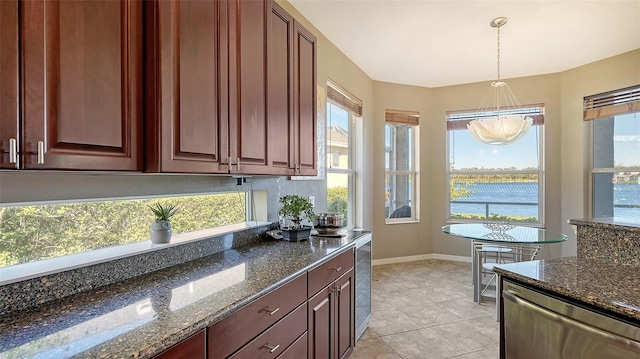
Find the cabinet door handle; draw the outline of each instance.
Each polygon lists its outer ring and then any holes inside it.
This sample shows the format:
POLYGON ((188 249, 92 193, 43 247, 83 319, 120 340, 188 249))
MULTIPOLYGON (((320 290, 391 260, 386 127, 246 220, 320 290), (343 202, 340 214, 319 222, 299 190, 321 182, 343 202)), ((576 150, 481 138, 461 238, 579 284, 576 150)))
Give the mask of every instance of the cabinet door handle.
POLYGON ((329 270, 335 270, 333 271, 338 272, 342 270, 342 269, 341 265, 340 267, 335 268, 331 267, 333 268, 329 268, 329 270))
POLYGON ((336 286, 334 285, 328 289, 330 290, 328 291, 333 292, 337 292, 338 290, 336 286))
POLYGON ((236 163, 236 168, 239 173, 240 171, 240 159, 238 156, 236 163))
POLYGON ((9 141, 9 163, 13 164, 17 163, 17 140, 14 138, 10 138, 9 141))
POLYGON ((263 308, 261 311, 261 312, 266 311, 271 316, 273 315, 281 309, 278 307, 276 308, 275 309, 271 311, 267 308, 263 308))
POLYGON ((45 154, 44 147, 44 142, 42 141, 38 141, 37 144, 37 164, 43 164, 45 163, 45 159, 44 154, 45 154))
POLYGON ((270 350, 270 353, 272 353, 276 351, 280 346, 278 343, 277 345, 273 346, 266 345, 262 346, 270 350))

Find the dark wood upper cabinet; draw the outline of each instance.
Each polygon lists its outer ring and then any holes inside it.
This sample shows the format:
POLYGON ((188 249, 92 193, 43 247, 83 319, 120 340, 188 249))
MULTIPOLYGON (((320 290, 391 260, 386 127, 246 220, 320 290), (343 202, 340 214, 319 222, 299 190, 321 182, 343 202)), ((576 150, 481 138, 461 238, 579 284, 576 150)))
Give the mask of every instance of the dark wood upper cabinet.
POLYGON ((270 141, 269 154, 270 166, 274 172, 292 175, 316 175, 316 37, 307 30, 273 1, 272 6, 270 43, 268 60, 269 64, 269 137, 270 141))
POLYGON ((227 1, 183 0, 179 1, 161 0, 145 3, 147 19, 145 29, 147 38, 146 55, 146 157, 145 170, 151 172, 228 173, 228 117, 229 109, 227 103, 227 1))
POLYGON ((268 68, 267 64, 268 50, 268 41, 270 29, 271 0, 261 1, 229 0, 229 42, 230 46, 229 57, 229 117, 229 139, 230 145, 229 152, 231 173, 262 174, 271 174, 268 161, 268 143, 271 139, 269 135, 268 122, 267 96, 268 90, 268 68))
POLYGON ((295 150, 297 166, 296 175, 317 175, 316 160, 316 116, 317 112, 316 79, 316 60, 317 56, 316 37, 297 22, 294 22, 294 100, 295 142, 295 150))
POLYGON ((269 115, 268 124, 270 133, 269 150, 272 171, 284 175, 293 174, 295 159, 295 143, 294 139, 295 133, 293 116, 294 112, 293 101, 293 72, 294 56, 293 41, 294 19, 276 3, 273 1, 271 16, 271 32, 268 57, 269 73, 268 111, 269 115))
POLYGON ((24 169, 114 170, 140 171, 142 167, 142 2, 133 0, 51 1, 34 0, 21 2, 22 10, 23 118, 21 149, 24 169))
POLYGON ((19 79, 18 54, 18 0, 2 0, 0 4, 0 168, 13 169, 19 168, 19 158, 17 154, 20 143, 20 139, 18 131, 19 126, 19 110, 18 83, 19 79))

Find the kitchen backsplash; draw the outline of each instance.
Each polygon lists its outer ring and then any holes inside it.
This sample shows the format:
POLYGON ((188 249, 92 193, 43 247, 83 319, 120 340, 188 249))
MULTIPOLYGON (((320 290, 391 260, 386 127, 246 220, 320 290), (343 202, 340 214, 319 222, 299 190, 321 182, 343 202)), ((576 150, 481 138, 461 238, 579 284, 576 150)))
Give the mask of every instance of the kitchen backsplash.
POLYGON ((268 229, 275 228, 276 224, 260 226, 245 230, 188 242, 144 253, 70 270, 47 275, 5 285, 0 287, 0 315, 19 310, 23 310, 37 305, 124 280, 203 257, 226 250, 243 246, 261 240, 268 229))

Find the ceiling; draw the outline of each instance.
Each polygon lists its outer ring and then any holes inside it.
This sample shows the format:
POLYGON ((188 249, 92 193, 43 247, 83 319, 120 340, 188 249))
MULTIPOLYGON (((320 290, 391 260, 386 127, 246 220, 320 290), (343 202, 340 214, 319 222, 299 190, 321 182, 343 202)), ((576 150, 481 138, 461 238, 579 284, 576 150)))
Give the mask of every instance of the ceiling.
POLYGON ((497 31, 488 24, 497 16, 506 16, 509 22, 501 28, 501 79, 559 72, 629 51, 640 48, 640 0, 614 1, 610 0, 590 1, 522 1, 518 0, 502 1, 412 0, 289 0, 308 20, 371 78, 380 81, 428 87, 435 87, 492 80, 496 78, 497 31))

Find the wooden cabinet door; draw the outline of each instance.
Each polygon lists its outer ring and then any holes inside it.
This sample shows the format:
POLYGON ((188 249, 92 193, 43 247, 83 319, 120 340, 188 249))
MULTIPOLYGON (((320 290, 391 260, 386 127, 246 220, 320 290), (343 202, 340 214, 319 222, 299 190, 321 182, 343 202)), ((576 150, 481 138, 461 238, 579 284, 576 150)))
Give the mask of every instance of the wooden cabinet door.
POLYGON ((334 291, 336 290, 333 282, 310 299, 308 303, 308 359, 327 359, 335 357, 333 346, 334 342, 333 338, 334 334, 335 320, 335 308, 334 310, 335 300, 334 291))
POLYGON ((136 0, 50 1, 34 0, 22 2, 22 15, 23 83, 24 99, 22 152, 24 168, 33 169, 114 170, 142 170, 141 134, 142 126, 142 3, 136 0))
POLYGON ((271 28, 268 63, 269 68, 268 125, 269 164, 273 174, 294 174, 295 152, 295 143, 294 139, 295 133, 293 115, 294 111, 293 104, 293 57, 294 53, 293 44, 294 19, 276 3, 273 1, 271 16, 271 28))
POLYGON ((147 94, 145 171, 154 172, 228 173, 227 159, 228 145, 228 107, 226 102, 227 68, 226 2, 213 0, 161 0, 145 3, 147 16, 146 35, 147 42, 146 71, 147 94))
POLYGON ((294 96, 295 143, 297 174, 302 175, 317 175, 316 160, 316 115, 317 111, 316 86, 316 37, 297 22, 294 22, 294 77, 294 96))
POLYGON ((18 91, 18 82, 19 78, 18 69, 18 0, 4 0, 0 2, 0 168, 11 169, 15 169, 19 168, 19 160, 17 154, 19 146, 18 126, 19 122, 18 111, 19 106, 18 91))
POLYGON ((229 70, 229 138, 230 142, 229 155, 231 159, 231 173, 255 174, 269 174, 268 159, 268 142, 267 97, 268 86, 267 79, 268 38, 272 7, 271 0, 262 1, 242 0, 229 0, 229 38, 230 44, 229 59, 230 63, 229 70))
POLYGON ((206 357, 205 346, 205 331, 203 330, 172 347, 154 358, 158 359, 203 359, 206 357))
POLYGON ((337 290, 336 295, 336 318, 335 335, 337 355, 336 357, 342 359, 348 357, 351 353, 355 344, 355 296, 354 271, 351 270, 336 281, 336 286, 337 290))

